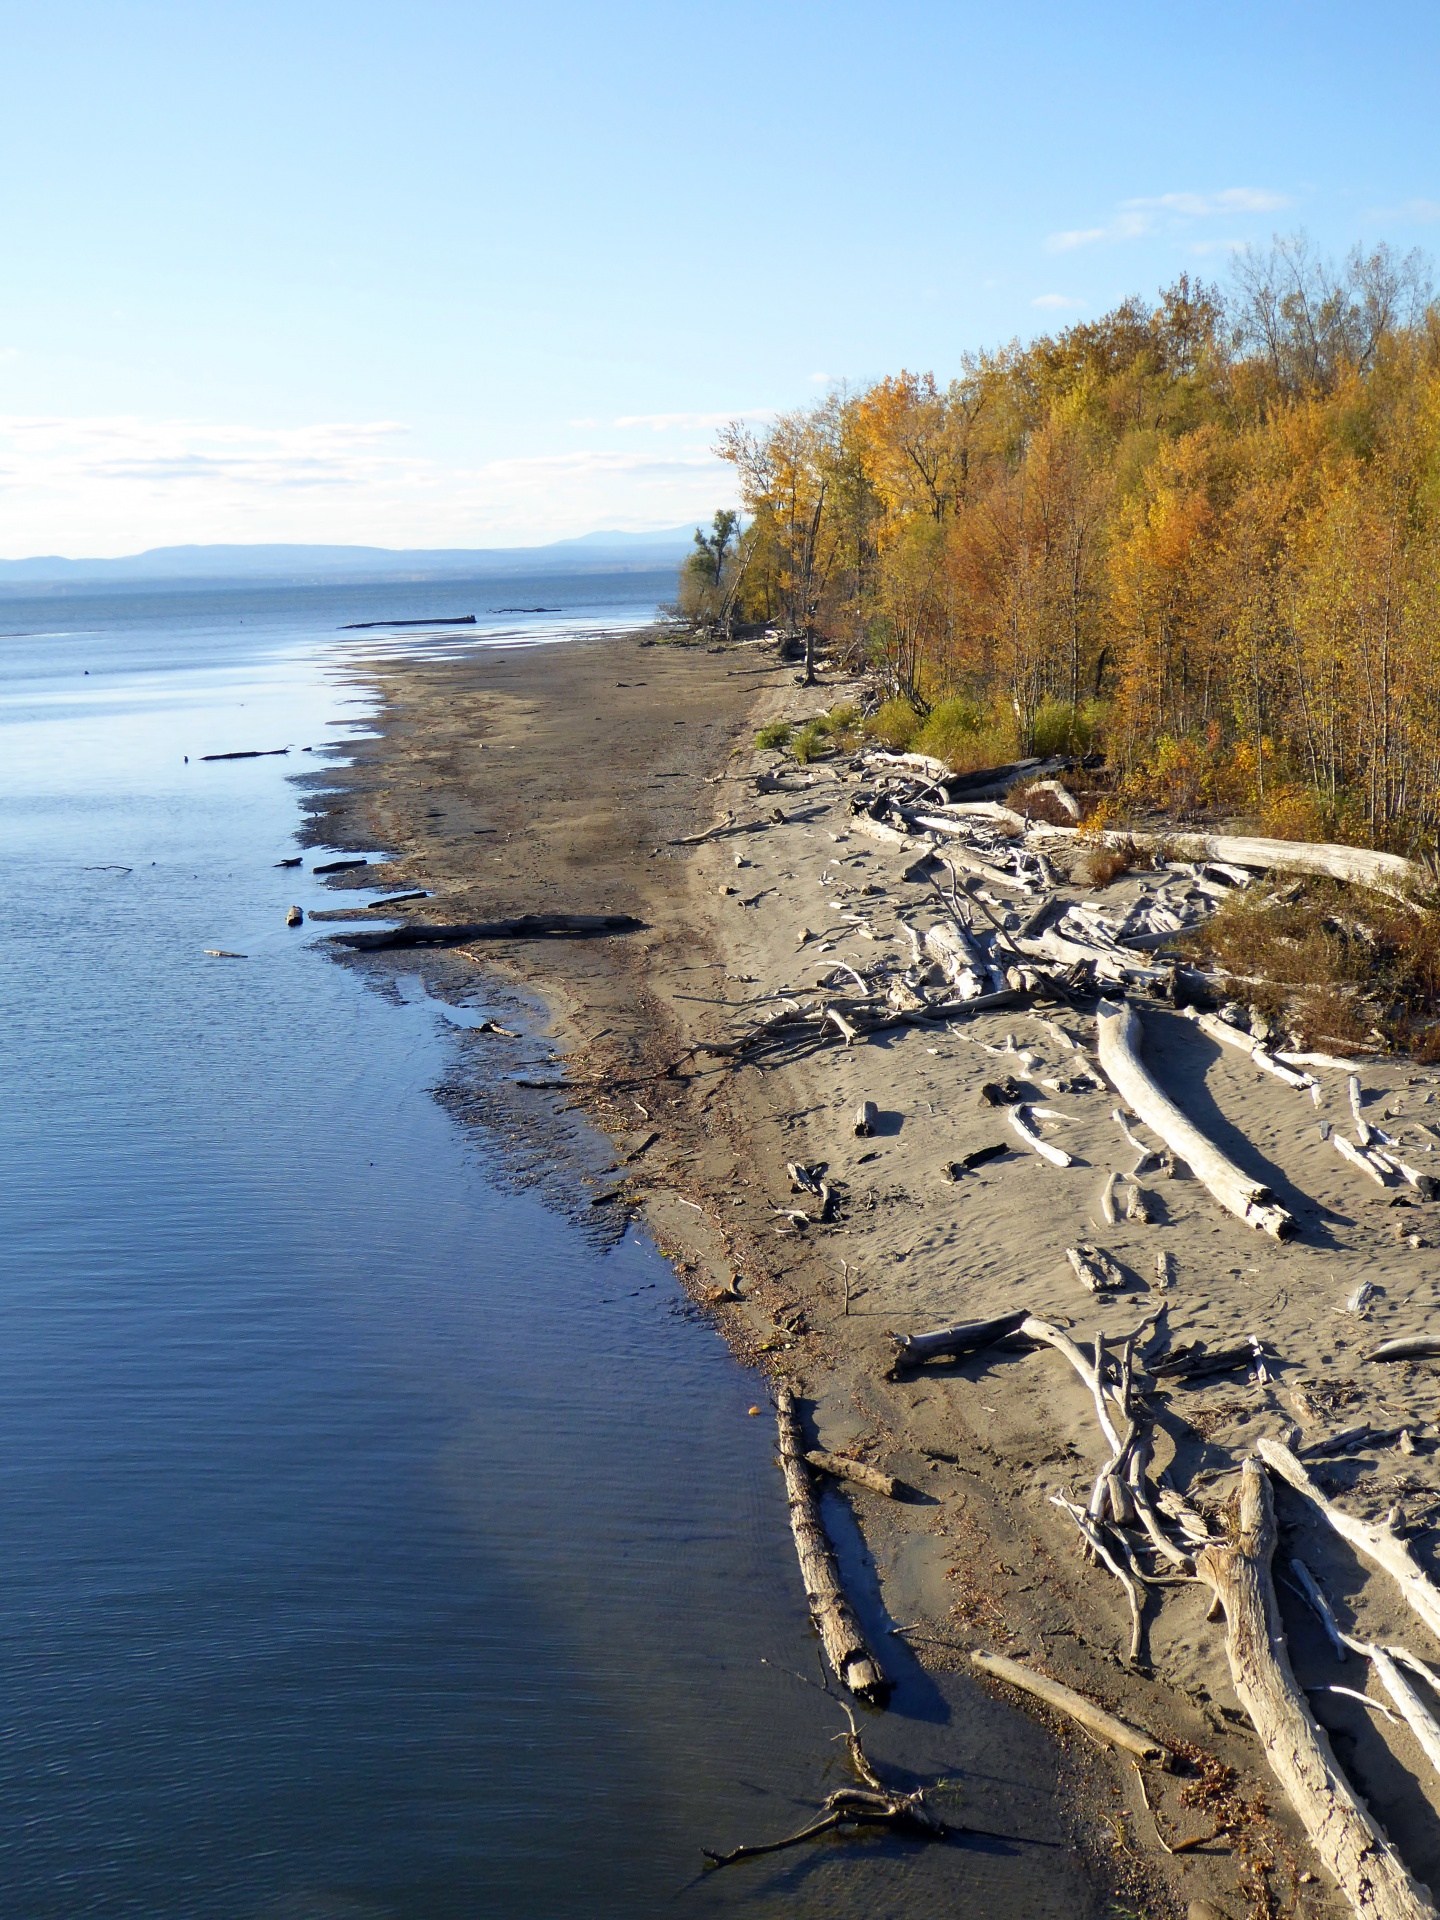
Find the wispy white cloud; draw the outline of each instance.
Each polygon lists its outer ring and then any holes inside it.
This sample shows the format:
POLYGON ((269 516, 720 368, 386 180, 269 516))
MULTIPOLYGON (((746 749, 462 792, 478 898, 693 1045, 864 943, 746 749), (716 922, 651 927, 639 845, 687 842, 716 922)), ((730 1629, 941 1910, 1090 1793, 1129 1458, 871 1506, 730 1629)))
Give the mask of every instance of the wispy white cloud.
POLYGON ((5 552, 13 556, 42 552, 101 555, 187 541, 307 540, 426 546, 521 543, 583 532, 599 525, 638 529, 677 524, 733 502, 733 475, 702 440, 672 442, 650 453, 599 447, 467 464, 442 462, 416 449, 404 424, 390 421, 325 423, 277 429, 131 416, 71 417, 0 415, 0 524, 5 552))
POLYGON ((1061 310, 1079 308, 1084 304, 1081 300, 1059 293, 1046 293, 1034 298, 1031 303, 1036 308, 1061 310))
POLYGON ((1092 245, 1125 243, 1159 235, 1183 233, 1198 220, 1282 211, 1294 204, 1292 197, 1270 189, 1238 187, 1208 193, 1174 192, 1156 196, 1133 198, 1122 202, 1104 225, 1060 231, 1049 236, 1045 244, 1049 252, 1065 252, 1092 245))
POLYGON ((1373 219, 1391 221, 1406 221, 1421 224, 1431 224, 1440 220, 1440 201, 1426 198, 1412 198, 1397 205, 1372 209, 1369 216, 1373 219))
POLYGON ((1260 213, 1284 210, 1294 204, 1291 196, 1265 189, 1235 188, 1209 194, 1191 193, 1173 193, 1147 198, 1136 198, 1122 204, 1128 209, 1168 211, 1195 218, 1204 218, 1225 213, 1245 212, 1260 213))
POLYGON ((724 412, 708 413, 681 412, 629 415, 616 417, 611 423, 613 427, 624 430, 640 428, 656 432, 717 430, 733 420, 755 420, 772 418, 772 411, 767 409, 737 409, 724 412))

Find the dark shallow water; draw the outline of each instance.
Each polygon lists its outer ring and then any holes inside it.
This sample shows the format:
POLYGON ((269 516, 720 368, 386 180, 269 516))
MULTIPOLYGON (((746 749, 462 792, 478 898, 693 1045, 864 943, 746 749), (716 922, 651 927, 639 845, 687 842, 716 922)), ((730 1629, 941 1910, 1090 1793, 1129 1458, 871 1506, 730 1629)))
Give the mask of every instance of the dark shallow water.
MULTIPOLYGON (((197 755, 247 746, 323 745, 366 715, 334 646, 337 621, 411 611, 394 588, 302 597, 220 593, 0 606, 0 954, 0 1162, 5 1170, 0 1345, 0 1901, 7 1916, 316 1920, 748 1914, 1020 1916, 1091 1910, 1052 1806, 1053 1764, 1036 1731, 975 1694, 909 1673, 871 1745, 929 1775, 964 1776, 953 1812, 998 1836, 927 1851, 860 1841, 696 1879, 699 1848, 785 1831, 839 1779, 831 1705, 761 1660, 816 1672, 766 1421, 745 1417, 758 1388, 684 1305, 667 1265, 643 1239, 607 1248, 537 1197, 496 1182, 490 1148, 460 1132, 428 1092, 453 1064, 454 1033, 420 991, 384 993, 282 925, 285 906, 326 904, 322 885, 272 865, 294 849, 304 756, 202 765, 197 755)), ((625 617, 592 586, 565 615, 577 625, 625 617)))

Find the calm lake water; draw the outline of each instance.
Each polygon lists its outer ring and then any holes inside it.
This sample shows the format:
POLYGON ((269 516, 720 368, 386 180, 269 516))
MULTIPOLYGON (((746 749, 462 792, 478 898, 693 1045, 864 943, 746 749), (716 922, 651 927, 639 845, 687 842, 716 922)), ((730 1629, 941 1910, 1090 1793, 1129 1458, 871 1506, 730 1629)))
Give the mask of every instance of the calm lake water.
POLYGON ((550 641, 647 617, 658 586, 550 579, 528 594, 495 583, 0 599, 0 950, 4 954, 0 1102, 5 1221, 0 1310, 0 1906, 7 1916, 323 1920, 611 1920, 648 1915, 1015 1916, 1098 1911, 1062 1838, 1048 1750, 1034 1729, 968 1689, 904 1668, 895 1711, 871 1723, 874 1754, 962 1782, 949 1807, 981 1832, 947 1848, 842 1841, 700 1877, 699 1849, 787 1832, 840 1780, 832 1705, 781 1670, 816 1671, 768 1423, 745 1416, 759 1389, 683 1302, 666 1262, 639 1237, 606 1249, 560 1213, 496 1180, 495 1149, 460 1131, 428 1092, 453 1064, 454 1030, 419 990, 396 1000, 283 924, 285 907, 334 904, 308 875, 278 870, 304 818, 293 777, 364 721, 344 621, 545 603, 560 614, 496 616, 476 634, 362 639, 367 650, 550 641), (288 757, 201 765, 202 754, 291 744, 288 757))

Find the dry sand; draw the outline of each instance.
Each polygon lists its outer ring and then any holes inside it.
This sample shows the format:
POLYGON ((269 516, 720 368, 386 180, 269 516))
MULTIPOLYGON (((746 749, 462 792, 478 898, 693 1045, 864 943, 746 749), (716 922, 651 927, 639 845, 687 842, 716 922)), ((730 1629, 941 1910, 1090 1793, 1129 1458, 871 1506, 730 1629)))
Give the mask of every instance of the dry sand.
MULTIPOLYGON (((1351 1513, 1377 1518, 1399 1503, 1427 1565, 1440 1511, 1440 1377, 1433 1362, 1367 1367, 1361 1356, 1381 1339, 1432 1327, 1440 1253, 1399 1236, 1440 1239, 1440 1208, 1395 1206, 1321 1138, 1322 1121, 1349 1126, 1345 1074, 1320 1068, 1324 1105, 1276 1081, 1169 1009, 1141 1002, 1149 1068, 1209 1136, 1274 1189, 1301 1227, 1280 1246, 1229 1217, 1192 1177, 1141 1178, 1156 1223, 1105 1225, 1098 1209, 1104 1176, 1134 1164, 1109 1092, 1078 1087, 1094 1024, 1086 1010, 1009 1008, 757 1067, 696 1058, 676 1076, 614 1090, 616 1076, 657 1072, 697 1042, 734 1036, 782 990, 807 991, 839 960, 860 966, 925 918, 936 897, 906 854, 854 831, 844 765, 789 770, 781 794, 757 794, 756 724, 810 715, 852 691, 839 683, 806 692, 768 650, 649 646, 632 635, 542 652, 484 654, 378 669, 385 733, 317 793, 316 839, 395 849, 382 882, 433 888, 415 917, 447 921, 548 909, 635 912, 646 930, 620 940, 513 944, 438 963, 452 981, 477 964, 544 993, 580 1100, 613 1139, 651 1229, 739 1352, 799 1384, 820 1445, 884 1465, 924 1496, 905 1505, 851 1489, 889 1613, 926 1663, 957 1665, 973 1645, 1026 1658, 1161 1735, 1234 1769, 1230 1786, 1157 1776, 1148 1787, 1170 1842, 1211 1831, 1216 1806, 1249 1808, 1237 1830, 1178 1857, 1163 1854, 1132 1768, 1118 1765, 1089 1816, 1145 1913, 1179 1912, 1203 1895, 1230 1912, 1338 1913, 1229 1687, 1222 1626, 1205 1622, 1209 1591, 1189 1582, 1154 1590, 1141 1669, 1124 1667, 1129 1618, 1117 1584, 1078 1558, 1073 1526, 1049 1496, 1085 1494, 1104 1454, 1089 1395, 1055 1352, 988 1354, 890 1379, 890 1334, 1026 1308, 1089 1336, 1128 1329, 1157 1308, 1170 1341, 1265 1342, 1267 1382, 1237 1372, 1160 1396, 1156 1464, 1215 1517, 1260 1434, 1306 1444, 1359 1422, 1408 1429, 1410 1452, 1388 1445, 1316 1463, 1315 1473, 1351 1513), (1055 1115, 1044 1129, 1075 1161, 1059 1170, 1022 1147, 977 1089, 1009 1072, 1055 1115), (787 1162, 824 1163, 840 1201, 835 1225, 789 1232, 787 1162), (1124 1290, 1098 1299, 1082 1291, 1064 1255, 1081 1238, 1099 1242, 1127 1271, 1124 1290), (970 1149, 1006 1141, 1015 1152, 955 1181, 945 1170, 970 1149), (850 1118, 863 1098, 882 1110, 875 1138, 855 1138, 850 1118), (731 829, 697 848, 675 843, 733 813, 731 829), (1273 1910, 1257 1902, 1256 1861, 1269 1862, 1273 1910), (1344 1307, 1362 1279, 1376 1290, 1361 1314, 1344 1307), (1173 1283, 1157 1288, 1158 1252, 1169 1253, 1173 1283)), ((1356 1659, 1337 1667, 1312 1616, 1281 1586, 1296 1671, 1343 1764, 1419 1877, 1440 1885, 1437 1785, 1411 1735, 1329 1686, 1380 1689, 1356 1659)), ((1281 1489, 1282 1551, 1300 1551, 1356 1634, 1440 1657, 1395 1592, 1281 1489)), ((1394 1058, 1358 1064, 1367 1104, 1423 1168, 1440 1140, 1440 1075, 1394 1058)))

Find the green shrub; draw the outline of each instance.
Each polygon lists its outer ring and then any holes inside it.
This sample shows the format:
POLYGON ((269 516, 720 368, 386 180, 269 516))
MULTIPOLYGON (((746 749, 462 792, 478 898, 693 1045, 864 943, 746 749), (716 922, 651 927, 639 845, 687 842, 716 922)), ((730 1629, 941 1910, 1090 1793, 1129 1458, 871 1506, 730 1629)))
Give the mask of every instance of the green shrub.
POLYGON ((1031 732, 1031 753, 1043 757, 1065 754, 1084 754, 1092 751, 1106 717, 1103 703, 1088 700, 1077 709, 1058 699, 1046 699, 1035 714, 1031 732))
POLYGON ((851 733, 860 725, 861 715, 859 707, 852 704, 838 706, 817 717, 815 724, 822 727, 826 733, 832 736, 851 733))
POLYGON ((827 731, 823 725, 821 719, 817 718, 806 722, 796 730, 790 742, 791 750, 798 764, 805 765, 822 753, 828 743, 827 731))
POLYGON ((782 750, 790 745, 794 729, 790 722, 777 720, 765 724, 758 731, 755 738, 755 749, 765 751, 782 750))
POLYGON ((909 749, 921 725, 921 719, 913 705, 903 698, 894 698, 884 703, 865 723, 865 732, 872 739, 891 751, 904 751, 909 749))

